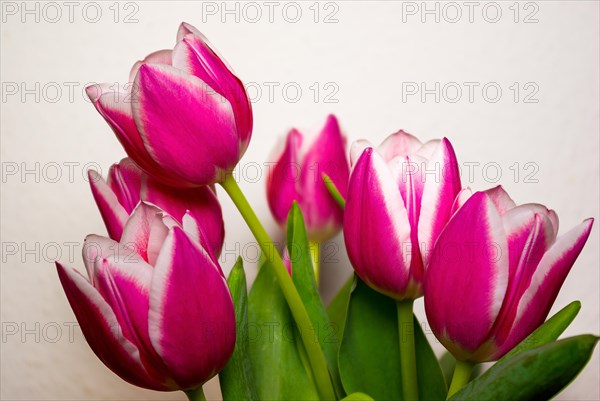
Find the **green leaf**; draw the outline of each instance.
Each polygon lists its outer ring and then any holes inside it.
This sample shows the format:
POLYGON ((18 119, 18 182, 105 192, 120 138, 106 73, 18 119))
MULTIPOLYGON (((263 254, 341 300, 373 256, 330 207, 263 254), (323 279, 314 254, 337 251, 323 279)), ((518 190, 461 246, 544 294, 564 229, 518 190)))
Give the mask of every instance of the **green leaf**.
POLYGON ((248 330, 250 359, 259 399, 264 400, 314 400, 319 398, 319 394, 313 379, 306 357, 306 353, 299 335, 290 310, 280 289, 272 269, 266 262, 260 269, 249 295, 249 326, 248 330))
POLYGON ((343 336, 343 329, 345 325, 345 321, 351 292, 355 282, 354 274, 352 274, 345 283, 332 300, 327 308, 327 312, 329 316, 330 322, 334 325, 338 342, 338 348, 341 343, 341 339, 343 336))
POLYGON ((219 377, 220 384, 224 400, 248 400, 253 401, 258 399, 254 378, 252 372, 250 360, 248 352, 249 348, 248 327, 248 301, 246 279, 242 259, 238 258, 229 275, 227 282, 234 302, 236 323, 236 342, 233 355, 224 369, 220 372, 219 377))
MULTIPOLYGON (((395 301, 371 289, 357 277, 356 284, 351 294, 339 357, 340 374, 346 393, 367 392, 375 399, 389 399, 402 400, 401 375, 398 326, 395 301), (360 363, 361 368, 357 369, 356 363, 360 363)), ((446 386, 441 369, 419 323, 415 320, 415 341, 420 401, 444 400, 446 395, 446 386)))
POLYGON ((364 393, 357 392, 352 394, 351 394, 342 399, 341 401, 374 401, 373 398, 368 395, 364 393))
POLYGON ((345 208, 345 200, 343 196, 341 194, 336 186, 331 179, 327 174, 322 174, 322 177, 326 187, 331 195, 341 208, 345 208))
POLYGON ((329 371, 337 395, 341 396, 343 392, 337 366, 337 356, 338 342, 336 336, 336 326, 331 323, 321 299, 316 282, 311 258, 309 245, 303 218, 299 206, 294 202, 288 216, 287 229, 287 245, 292 265, 292 278, 311 321, 316 339, 319 343, 327 361, 329 371))
POLYGON ((472 401, 501 400, 522 401, 545 400, 552 398, 574 379, 588 362, 599 338, 591 335, 580 335, 519 352, 512 357, 497 363, 482 375, 468 384, 451 398, 450 401, 468 400, 472 401))
POLYGON ((522 341, 514 348, 503 357, 500 361, 507 359, 521 352, 556 340, 562 334, 575 318, 581 309, 581 303, 578 301, 573 301, 554 315, 522 341))

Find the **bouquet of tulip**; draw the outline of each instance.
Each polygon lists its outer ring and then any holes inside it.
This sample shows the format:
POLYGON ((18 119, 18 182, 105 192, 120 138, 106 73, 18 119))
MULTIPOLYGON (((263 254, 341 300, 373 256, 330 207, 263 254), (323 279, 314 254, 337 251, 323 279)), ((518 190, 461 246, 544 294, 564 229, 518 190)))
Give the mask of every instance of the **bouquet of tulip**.
POLYGON ((335 116, 329 116, 317 137, 310 144, 298 130, 291 130, 267 177, 267 197, 274 219, 286 229, 286 248, 277 250, 239 187, 232 173, 250 143, 253 121, 252 110, 243 84, 199 31, 185 23, 180 26, 174 50, 158 50, 133 66, 129 85, 117 90, 106 85, 93 85, 86 90, 95 107, 115 133, 129 157, 112 166, 106 181, 94 171, 89 172, 92 192, 109 236, 88 235, 83 251, 87 277, 57 262, 58 276, 88 344, 101 361, 124 380, 136 386, 161 391, 183 390, 191 400, 204 400, 202 385, 218 373, 224 400, 536 400, 552 398, 585 367, 599 337, 584 335, 556 340, 577 315, 580 305, 576 300, 546 321, 561 286, 590 234, 593 219, 588 219, 559 236, 557 213, 539 204, 516 205, 501 186, 477 192, 462 187, 455 151, 448 139, 424 142, 401 130, 376 147, 366 141, 354 142, 346 158, 345 139, 335 116), (219 183, 238 208, 262 250, 262 263, 249 294, 241 257, 226 278, 218 261, 224 238, 223 217, 214 185, 219 183), (327 308, 319 295, 319 245, 343 229, 347 253, 355 271, 327 308), (422 296, 430 329, 449 352, 438 360, 413 314, 413 301, 422 296), (483 374, 474 369, 480 362, 498 361, 483 374))

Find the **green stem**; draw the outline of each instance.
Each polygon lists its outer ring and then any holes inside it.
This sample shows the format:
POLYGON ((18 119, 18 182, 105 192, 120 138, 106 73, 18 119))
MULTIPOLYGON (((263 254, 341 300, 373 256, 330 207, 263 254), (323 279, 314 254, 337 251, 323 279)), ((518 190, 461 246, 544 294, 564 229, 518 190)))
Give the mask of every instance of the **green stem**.
POLYGON ((397 314, 398 320, 400 355, 403 398, 406 401, 418 401, 419 396, 418 391, 414 334, 413 300, 397 301, 397 314))
POLYGON ((336 400, 334 389, 330 377, 325 356, 318 342, 314 337, 311 321, 298 292, 283 262, 272 241, 239 187, 233 176, 229 174, 221 184, 236 206, 256 239, 261 249, 269 261, 292 314, 297 325, 313 371, 321 398, 327 400, 336 400))
POLYGON ((449 391, 448 390, 447 401, 453 395, 457 392, 469 382, 472 372, 474 364, 470 362, 457 360, 452 380, 449 391))
POLYGON ((320 246, 318 242, 309 241, 309 247, 311 258, 313 265, 316 283, 318 288, 319 285, 320 279, 320 246))
POLYGON ((199 387, 195 389, 189 390, 184 391, 189 400, 190 401, 206 401, 206 399, 202 386, 199 387))

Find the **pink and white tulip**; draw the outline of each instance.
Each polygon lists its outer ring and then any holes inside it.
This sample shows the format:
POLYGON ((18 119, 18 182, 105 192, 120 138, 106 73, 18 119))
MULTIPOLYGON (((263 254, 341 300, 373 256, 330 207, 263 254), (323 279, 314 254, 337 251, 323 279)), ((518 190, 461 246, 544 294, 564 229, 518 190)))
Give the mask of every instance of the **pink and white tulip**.
POLYGON ((516 204, 500 186, 483 192, 477 192, 468 198, 468 191, 457 199, 456 212, 439 237, 426 273, 425 286, 425 308, 430 325, 437 338, 458 359, 479 362, 496 360, 506 353, 544 322, 565 279, 587 240, 594 220, 589 218, 558 238, 558 218, 555 212, 539 204, 516 204))
MULTIPOLYGON (((188 390, 200 386, 220 371, 227 363, 234 350, 236 329, 233 303, 221 269, 217 262, 193 235, 188 234, 175 220, 152 205, 140 203, 125 224, 120 243, 101 236, 91 235, 86 238, 83 253, 88 279, 77 271, 56 262, 59 278, 88 344, 105 365, 123 379, 134 385, 159 391, 188 390)), ((184 217, 183 228, 194 222, 184 217)))
POLYGON ((328 240, 340 231, 342 224, 343 210, 336 202, 329 192, 323 181, 323 174, 328 175, 344 197, 350 172, 345 151, 346 141, 335 116, 330 115, 321 131, 311 143, 306 143, 305 136, 296 129, 292 129, 287 135, 283 151, 277 155, 275 164, 269 171, 267 179, 267 197, 270 209, 275 219, 281 226, 285 226, 289 211, 294 201, 298 203, 303 213, 309 239, 316 242, 322 242, 328 240))
POLYGON ((344 236, 349 258, 356 272, 362 280, 374 289, 397 300, 414 299, 422 295, 423 275, 436 239, 450 217, 453 203, 461 187, 458 166, 453 148, 447 139, 429 141, 424 144, 415 137, 400 130, 386 139, 375 151, 367 141, 359 141, 353 144, 351 151, 353 166, 348 187, 344 219, 344 236))
POLYGON ((250 141, 253 121, 251 106, 243 85, 223 59, 218 56, 204 36, 193 26, 182 22, 177 35, 177 43, 173 50, 160 50, 149 55, 143 60, 135 63, 130 73, 130 83, 121 89, 115 89, 114 85, 104 84, 90 86, 85 90, 98 111, 111 127, 127 153, 142 169, 159 180, 173 186, 186 187, 210 184, 221 181, 235 166, 243 155, 250 141))
POLYGON ((142 171, 131 159, 126 158, 110 167, 106 183, 96 171, 90 170, 88 174, 93 196, 106 226, 110 238, 116 241, 121 240, 122 233, 129 217, 140 201, 154 204, 166 212, 181 224, 185 215, 195 221, 194 229, 199 231, 194 235, 204 237, 204 241, 213 255, 219 256, 224 240, 224 226, 221 208, 213 189, 207 186, 188 188, 178 188, 168 187, 142 171))

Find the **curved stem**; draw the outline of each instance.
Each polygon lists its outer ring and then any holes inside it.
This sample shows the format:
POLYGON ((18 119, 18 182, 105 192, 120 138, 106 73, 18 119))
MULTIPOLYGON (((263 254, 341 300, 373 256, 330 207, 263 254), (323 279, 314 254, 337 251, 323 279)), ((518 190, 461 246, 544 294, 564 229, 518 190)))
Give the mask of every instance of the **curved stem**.
POLYGON ((190 401, 206 401, 206 399, 202 386, 192 390, 188 390, 184 391, 189 400, 190 401))
POLYGON ((399 336, 400 356, 401 368, 402 388, 405 401, 418 401, 419 397, 418 390, 414 336, 413 300, 397 301, 398 331, 399 336))
POLYGON ((319 343, 314 338, 312 325, 308 314, 285 266, 271 239, 261 223, 233 177, 230 173, 221 184, 236 206, 256 239, 261 249, 269 261, 272 268, 297 325, 312 368, 321 398, 327 400, 336 400, 334 389, 330 377, 325 357, 319 343))
POLYGON ((317 288, 319 287, 320 277, 320 246, 318 242, 309 241, 309 246, 311 258, 313 265, 316 283, 317 284, 317 288))
POLYGON ((457 360, 452 380, 449 391, 447 396, 447 400, 457 392, 469 382, 470 378, 474 365, 470 362, 457 360))

